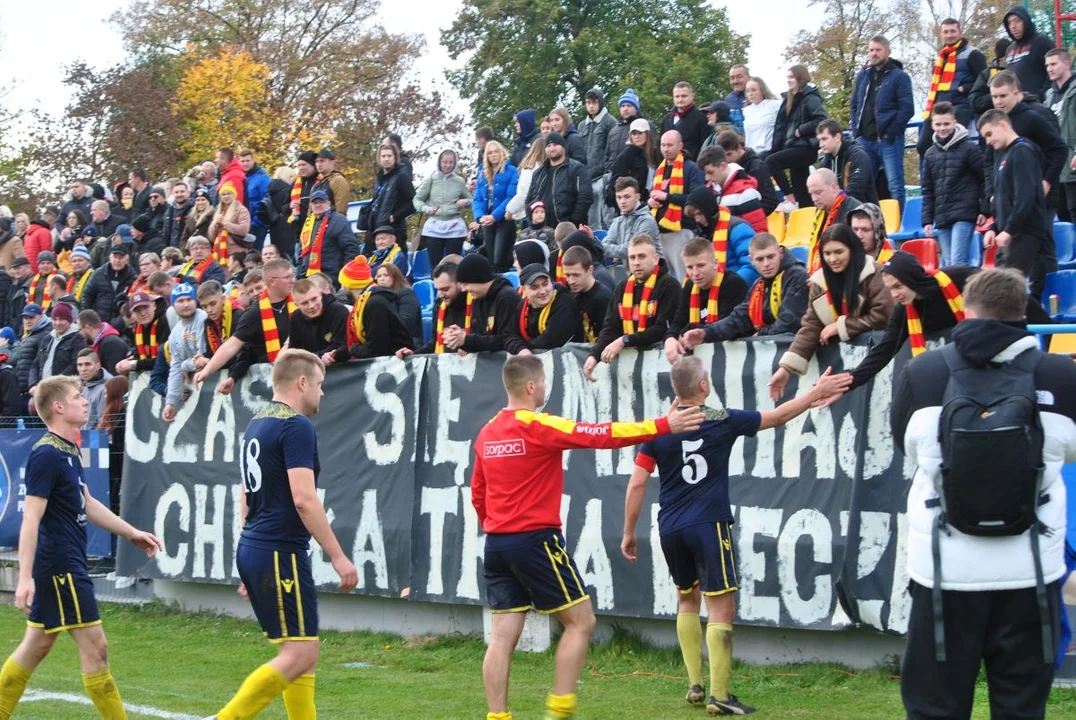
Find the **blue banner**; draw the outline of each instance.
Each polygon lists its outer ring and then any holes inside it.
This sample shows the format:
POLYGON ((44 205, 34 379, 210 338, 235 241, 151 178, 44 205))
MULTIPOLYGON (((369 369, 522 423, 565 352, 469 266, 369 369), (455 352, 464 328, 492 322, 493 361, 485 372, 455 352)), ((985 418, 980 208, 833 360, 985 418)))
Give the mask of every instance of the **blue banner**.
MULTIPOLYGON (((44 428, 30 429, 0 429, 0 547, 17 547, 23 508, 25 466, 29 455, 35 444, 46 432, 44 428)), ((110 504, 109 459, 109 438, 107 433, 96 430, 82 432, 81 453, 85 481, 91 495, 108 508, 110 504)), ((87 554, 91 557, 113 557, 112 535, 90 524, 88 528, 87 554)))

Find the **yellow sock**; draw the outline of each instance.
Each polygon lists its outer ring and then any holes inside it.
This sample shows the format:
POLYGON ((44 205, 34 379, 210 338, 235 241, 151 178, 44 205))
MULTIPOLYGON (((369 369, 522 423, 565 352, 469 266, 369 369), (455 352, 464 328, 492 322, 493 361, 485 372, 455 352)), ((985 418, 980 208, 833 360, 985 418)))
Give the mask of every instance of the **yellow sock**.
POLYGON ((283 690, 283 700, 287 714, 288 720, 316 720, 317 714, 314 701, 315 687, 315 675, 311 673, 299 676, 283 690))
POLYGON ((32 673, 9 656, 0 671, 0 720, 8 720, 14 711, 30 679, 32 673))
POLYGON ((703 681, 702 668, 702 630, 698 613, 678 613, 676 621, 677 636, 689 677, 689 685, 702 685, 703 681))
POLYGON ((487 720, 512 720, 512 716, 510 711, 506 711, 502 712, 487 712, 487 720))
POLYGON ((726 623, 708 623, 706 637, 709 654, 711 681, 710 695, 719 700, 726 700, 729 696, 728 688, 732 669, 733 637, 733 629, 731 625, 726 623))
POLYGON ((268 664, 264 664, 251 673, 245 680, 236 694, 223 709, 217 713, 217 720, 246 720, 254 717, 272 702, 272 700, 282 693, 289 684, 286 677, 274 667, 268 664))
POLYGON ((126 720, 127 716, 116 684, 109 669, 107 669, 91 674, 83 674, 83 680, 86 691, 93 703, 104 720, 126 720))
POLYGON ((572 718, 576 709, 576 694, 556 695, 550 693, 547 697, 546 706, 549 715, 555 718, 572 718))

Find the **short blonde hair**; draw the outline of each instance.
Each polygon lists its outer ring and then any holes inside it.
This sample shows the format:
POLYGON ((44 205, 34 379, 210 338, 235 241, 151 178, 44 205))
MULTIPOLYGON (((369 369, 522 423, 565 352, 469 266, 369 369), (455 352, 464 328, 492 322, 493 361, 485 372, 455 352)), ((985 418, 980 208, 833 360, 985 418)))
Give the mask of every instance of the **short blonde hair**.
POLYGON ((272 375, 272 383, 274 391, 286 391, 302 376, 311 378, 319 371, 323 377, 325 372, 325 366, 322 360, 316 355, 308 351, 288 348, 280 353, 273 364, 272 375))
POLYGON ((81 382, 77 376, 57 375, 43 380, 38 384, 34 399, 39 417, 47 423, 53 418, 53 404, 57 402, 64 402, 72 392, 77 395, 81 395, 81 382))
POLYGON ((274 178, 281 180, 289 184, 293 183, 295 178, 296 172, 294 169, 288 166, 278 166, 274 172, 274 178))
POLYGON ((525 388, 527 382, 538 382, 544 375, 544 367, 540 358, 533 355, 512 355, 507 358, 502 369, 502 378, 506 392, 510 395, 521 393, 525 388))

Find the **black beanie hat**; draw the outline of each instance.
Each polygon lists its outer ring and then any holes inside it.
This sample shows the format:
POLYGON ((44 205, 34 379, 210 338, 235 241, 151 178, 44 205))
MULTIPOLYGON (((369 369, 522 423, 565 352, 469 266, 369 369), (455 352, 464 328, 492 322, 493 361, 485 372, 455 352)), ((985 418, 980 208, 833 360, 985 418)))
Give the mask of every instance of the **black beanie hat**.
POLYGON ((303 161, 311 165, 314 165, 318 156, 316 152, 310 151, 304 151, 299 154, 298 160, 303 161))
POLYGON ((546 142, 547 146, 552 144, 556 144, 565 147, 566 143, 563 136, 559 133, 555 132, 550 132, 546 137, 546 142))
POLYGON ((921 296, 931 295, 940 291, 940 287, 935 279, 927 273, 914 255, 906 252, 896 252, 882 268, 882 272, 889 274, 895 278, 902 284, 921 296))
POLYGON ((151 223, 151 217, 147 214, 142 214, 135 218, 134 219, 131 224, 132 228, 144 233, 149 231, 151 223))
POLYGON ((577 230, 568 235, 562 243, 561 254, 566 253, 571 247, 582 247, 591 253, 594 262, 604 264, 604 251, 602 246, 598 243, 590 238, 585 231, 577 230))
POLYGON ((494 276, 493 268, 490 262, 484 255, 473 253, 463 258, 457 267, 456 280, 460 283, 480 284, 494 281, 494 276))
POLYGON ((534 263, 548 263, 549 250, 545 243, 535 239, 525 239, 517 242, 514 248, 514 254, 518 263, 521 268, 534 263))

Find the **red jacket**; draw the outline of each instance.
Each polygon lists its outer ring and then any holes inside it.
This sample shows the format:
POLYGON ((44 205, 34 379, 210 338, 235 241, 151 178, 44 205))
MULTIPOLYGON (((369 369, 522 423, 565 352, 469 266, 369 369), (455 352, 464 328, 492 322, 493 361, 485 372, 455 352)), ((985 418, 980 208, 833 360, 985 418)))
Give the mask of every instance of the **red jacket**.
POLYGON ((762 207, 762 197, 758 190, 757 180, 736 163, 728 163, 729 175, 720 191, 719 203, 728 209, 735 216, 743 218, 759 233, 769 231, 767 216, 762 207))
POLYGON ((34 274, 39 273, 37 261, 39 252, 53 250, 51 231, 45 221, 35 220, 30 223, 23 239, 23 246, 25 254, 31 265, 34 274))
POLYGON ((524 410, 504 409, 481 430, 475 442, 475 462, 471 484, 472 502, 485 533, 516 533, 561 527, 560 509, 563 490, 562 451, 574 449, 614 449, 638 444, 670 432, 668 421, 665 417, 640 422, 580 423, 556 416, 524 410))
POLYGON ((237 159, 233 157, 227 168, 221 174, 218 189, 226 183, 230 181, 236 190, 237 200, 241 205, 245 205, 245 197, 244 186, 246 175, 237 159))

